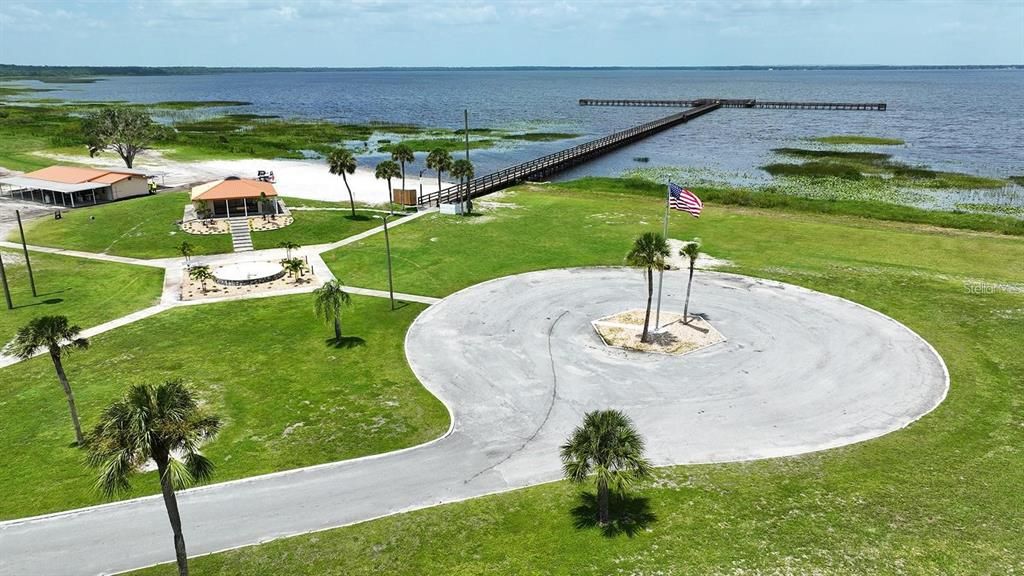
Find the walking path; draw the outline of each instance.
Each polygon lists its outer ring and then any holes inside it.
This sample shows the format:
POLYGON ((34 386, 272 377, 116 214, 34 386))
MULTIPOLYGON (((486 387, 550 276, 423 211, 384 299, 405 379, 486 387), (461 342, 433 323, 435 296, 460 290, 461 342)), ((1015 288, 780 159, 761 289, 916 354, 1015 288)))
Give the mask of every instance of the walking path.
MULTIPOLYGON (((587 410, 616 406, 630 414, 647 441, 648 455, 657 465, 732 461, 804 453, 866 440, 908 425, 941 403, 949 386, 942 360, 926 342, 897 321, 852 302, 789 285, 718 273, 699 273, 695 278, 693 311, 707 317, 729 340, 683 356, 633 354, 604 346, 591 328, 590 320, 634 307, 643 280, 635 271, 603 268, 535 272, 486 282, 451 295, 421 314, 408 331, 405 349, 411 368, 421 383, 450 409, 450 432, 432 442, 400 451, 210 485, 180 492, 178 499, 189 553, 199 555, 555 480, 561 475, 558 447, 587 410)), ((175 559, 164 503, 159 495, 0 524, 0 575, 86 575, 123 571, 175 559)), ((666 272, 665 308, 682 309, 685 273, 666 272)))
MULTIPOLYGON (((321 254, 383 232, 382 225, 335 242, 303 247, 292 251, 292 255, 301 258, 307 258, 312 272, 318 281, 295 288, 250 294, 242 294, 185 301, 180 299, 181 287, 185 272, 185 259, 181 257, 154 259, 142 259, 40 246, 28 245, 30 251, 119 263, 160 268, 165 270, 164 281, 159 304, 135 312, 82 331, 83 337, 92 337, 174 307, 306 293, 311 292, 324 283, 334 279, 334 275, 322 259, 321 254)), ((250 249, 243 252, 198 256, 191 257, 192 264, 216 266, 245 262, 262 261, 277 261, 286 257, 287 251, 281 248, 253 251, 250 243, 250 249)), ((390 294, 385 291, 346 286, 346 290, 354 294, 375 297, 389 298, 390 294)), ((393 297, 398 300, 432 304, 440 299, 396 292, 393 297)), ((417 219, 437 210, 423 210, 390 223, 388 227, 395 227, 417 219)), ((0 353, 0 368, 18 363, 22 359, 0 353)), ((22 244, 0 241, 0 247, 21 250, 22 244)))

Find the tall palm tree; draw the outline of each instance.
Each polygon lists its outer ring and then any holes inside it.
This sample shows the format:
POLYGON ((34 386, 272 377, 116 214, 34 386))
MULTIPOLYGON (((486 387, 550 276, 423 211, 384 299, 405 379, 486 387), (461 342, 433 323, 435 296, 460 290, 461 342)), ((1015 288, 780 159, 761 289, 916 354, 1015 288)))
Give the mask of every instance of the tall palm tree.
POLYGON ((286 258, 291 259, 292 250, 296 250, 302 246, 290 240, 286 240, 279 242, 278 247, 286 249, 286 258))
POLYGON ((649 341, 649 323, 653 292, 653 268, 663 268, 665 259, 669 254, 669 249, 667 241, 659 232, 646 232, 636 238, 632 248, 626 257, 627 263, 634 267, 646 269, 647 289, 647 305, 641 341, 645 343, 649 341))
POLYGON ((341 334, 342 307, 350 304, 351 300, 350 295, 344 291, 342 283, 336 279, 328 282, 314 291, 315 299, 314 303, 316 316, 333 323, 336 340, 341 340, 341 334))
POLYGON ((465 213, 471 212, 472 206, 469 191, 468 183, 474 176, 474 166, 468 159, 459 159, 454 161, 451 170, 451 175, 458 178, 461 186, 465 182, 465 189, 463 197, 463 202, 465 209, 465 213))
POLYGON ((214 278, 209 266, 207 265, 200 265, 189 268, 188 273, 190 278, 194 281, 200 281, 203 294, 207 293, 207 287, 206 282, 214 278))
POLYGON ((188 576, 187 556, 175 491, 212 477, 213 464, 199 452, 199 444, 215 435, 220 427, 220 419, 203 411, 193 393, 179 381, 168 381, 158 385, 142 384, 131 387, 124 397, 106 408, 90 437, 90 464, 101 469, 97 485, 104 494, 111 496, 129 488, 131 476, 147 461, 153 460, 157 467, 163 498, 172 528, 179 576, 188 576))
POLYGON ((18 330, 15 337, 7 346, 7 352, 21 359, 28 359, 34 356, 39 350, 44 349, 48 351, 59 381, 65 394, 75 433, 76 443, 81 447, 84 441, 73 392, 63 367, 62 359, 74 350, 86 349, 89 343, 87 339, 79 336, 80 328, 76 325, 70 325, 66 316, 42 316, 35 318, 18 330))
POLYGON ((190 261, 190 259, 194 252, 194 247, 188 241, 183 241, 179 248, 179 251, 184 258, 187 266, 190 261))
POLYGON ((405 164, 415 162, 415 155, 413 149, 408 145, 404 143, 400 143, 393 148, 391 155, 392 160, 399 163, 401 168, 402 189, 405 190, 405 164))
POLYGON ((700 252, 701 243, 699 238, 694 238, 694 240, 682 246, 679 252, 679 256, 686 256, 689 260, 689 275, 685 300, 684 307, 684 324, 689 324, 688 307, 695 264, 700 252))
POLYGON ((387 181, 389 200, 389 208, 393 216, 393 208, 393 201, 391 180, 399 176, 400 172, 398 164, 391 160, 384 160, 377 164, 375 171, 375 178, 382 179, 387 181))
POLYGON ((609 522, 609 492, 613 490, 621 494, 635 481, 644 479, 650 475, 653 466, 644 457, 644 441, 628 416, 617 410, 589 411, 584 417, 583 424, 575 429, 567 442, 561 446, 561 457, 565 477, 576 483, 583 483, 591 474, 595 475, 598 505, 598 521, 602 526, 609 522))
POLYGON ((344 147, 333 148, 327 158, 330 174, 341 175, 350 199, 350 205, 352 217, 356 216, 353 196, 346 174, 352 174, 356 171, 357 163, 356 158, 351 151, 344 147))
POLYGON ((427 167, 436 171, 438 180, 438 199, 437 204, 440 205, 440 199, 441 181, 442 173, 450 171, 453 164, 453 160, 451 155, 445 148, 436 148, 429 153, 426 162, 427 167))

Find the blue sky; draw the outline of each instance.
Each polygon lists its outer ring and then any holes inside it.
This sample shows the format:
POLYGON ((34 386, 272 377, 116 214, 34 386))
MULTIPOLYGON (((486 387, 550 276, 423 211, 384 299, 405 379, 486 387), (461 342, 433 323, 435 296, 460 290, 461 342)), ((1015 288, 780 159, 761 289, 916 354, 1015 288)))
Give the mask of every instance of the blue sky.
POLYGON ((0 5, 0 63, 66 65, 316 66, 358 67, 371 66, 643 65, 647 66, 887 64, 1024 64, 1024 0, 934 0, 930 1, 824 0, 686 0, 664 1, 545 0, 389 1, 382 0, 328 1, 176 0, 114 1, 1 0, 0 5))

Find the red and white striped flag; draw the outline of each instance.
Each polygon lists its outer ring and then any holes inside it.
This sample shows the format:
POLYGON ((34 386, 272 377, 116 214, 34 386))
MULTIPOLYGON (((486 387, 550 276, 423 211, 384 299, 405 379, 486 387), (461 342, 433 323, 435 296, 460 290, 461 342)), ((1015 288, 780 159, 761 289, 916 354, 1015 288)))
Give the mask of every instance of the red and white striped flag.
POLYGON ((703 208, 703 202, 694 194, 688 190, 682 188, 675 184, 670 182, 669 185, 669 208, 687 212, 696 218, 700 216, 703 208))

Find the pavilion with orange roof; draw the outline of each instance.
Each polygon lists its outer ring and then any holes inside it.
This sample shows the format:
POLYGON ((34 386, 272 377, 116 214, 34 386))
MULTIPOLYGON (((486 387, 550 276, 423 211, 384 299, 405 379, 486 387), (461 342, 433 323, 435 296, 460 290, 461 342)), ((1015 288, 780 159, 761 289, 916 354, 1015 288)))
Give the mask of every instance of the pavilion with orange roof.
POLYGON ((273 185, 269 182, 233 177, 229 177, 191 188, 191 200, 199 213, 205 213, 217 218, 224 217, 247 217, 253 215, 280 214, 281 210, 277 198, 277 193, 273 185))

